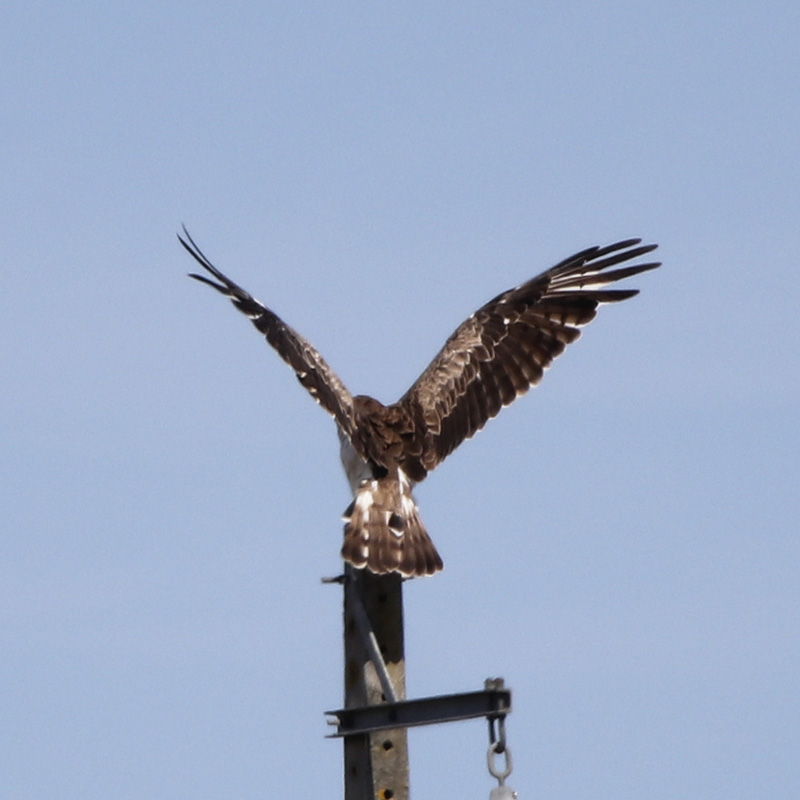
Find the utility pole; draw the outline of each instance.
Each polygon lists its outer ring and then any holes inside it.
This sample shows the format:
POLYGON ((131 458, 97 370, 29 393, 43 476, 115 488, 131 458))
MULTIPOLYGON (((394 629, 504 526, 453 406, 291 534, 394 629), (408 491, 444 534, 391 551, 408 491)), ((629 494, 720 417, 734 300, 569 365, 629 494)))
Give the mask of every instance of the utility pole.
MULTIPOLYGON (((345 658, 344 681, 345 708, 360 708, 405 700, 405 673, 402 592, 402 577, 398 574, 378 575, 346 564, 344 584, 344 640, 345 658)), ((344 770, 345 800, 409 800, 409 769, 406 728, 400 728, 351 735, 344 737, 344 770)))
POLYGON ((402 594, 402 577, 398 574, 379 575, 347 565, 341 581, 344 587, 344 682, 345 708, 328 712, 338 730, 333 736, 344 737, 344 776, 345 800, 409 800, 409 768, 407 738, 407 727, 482 717, 488 719, 490 747, 487 755, 489 772, 500 784, 491 794, 493 799, 504 800, 517 796, 504 782, 511 770, 511 756, 505 741, 505 717, 511 710, 511 693, 500 679, 488 679, 481 691, 406 700, 402 594), (505 759, 505 768, 495 763, 498 756, 505 759))

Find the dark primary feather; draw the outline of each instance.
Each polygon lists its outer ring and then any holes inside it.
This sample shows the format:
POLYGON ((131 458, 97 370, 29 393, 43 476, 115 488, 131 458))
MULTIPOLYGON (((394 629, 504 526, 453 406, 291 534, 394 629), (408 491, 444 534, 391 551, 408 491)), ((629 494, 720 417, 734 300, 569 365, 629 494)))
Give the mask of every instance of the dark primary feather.
POLYGON ((579 328, 594 319, 599 304, 622 301, 639 293, 632 289, 603 289, 610 283, 656 268, 660 264, 652 262, 615 269, 608 269, 652 251, 657 245, 640 245, 640 239, 629 239, 602 248, 593 247, 571 256, 540 275, 515 288, 499 294, 473 314, 456 330, 436 357, 398 403, 410 417, 422 421, 425 434, 416 455, 406 467, 410 473, 422 474, 434 468, 466 438, 471 437, 504 407, 537 383, 555 358, 580 335, 579 328))
POLYGON ((180 243, 201 266, 219 282, 214 281, 203 275, 190 273, 191 277, 212 287, 230 299, 236 308, 250 318, 256 328, 260 331, 285 362, 293 368, 299 381, 322 407, 332 415, 343 430, 352 437, 354 430, 353 399, 348 390, 314 347, 270 310, 212 265, 184 227, 184 237, 178 236, 180 243))

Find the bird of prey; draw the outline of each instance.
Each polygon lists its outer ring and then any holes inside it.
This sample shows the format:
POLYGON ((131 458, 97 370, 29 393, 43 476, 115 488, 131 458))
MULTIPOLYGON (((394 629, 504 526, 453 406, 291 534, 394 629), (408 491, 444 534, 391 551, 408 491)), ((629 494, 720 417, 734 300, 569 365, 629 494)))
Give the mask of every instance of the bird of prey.
POLYGON ((641 239, 629 239, 603 247, 590 247, 568 258, 521 285, 500 294, 481 307, 455 330, 438 354, 398 402, 386 406, 370 396, 351 394, 316 349, 268 308, 212 265, 184 228, 179 241, 210 276, 190 274, 229 298, 239 311, 245 314, 295 373, 299 381, 336 422, 341 446, 341 459, 354 496, 344 515, 343 560, 377 574, 397 572, 406 577, 431 575, 442 569, 443 563, 420 518, 412 490, 464 440, 471 437, 502 409, 539 382, 545 369, 580 335, 580 327, 592 321, 600 304, 618 302, 638 294, 636 289, 606 289, 607 285, 660 266, 655 262, 620 265, 651 252, 657 245, 641 245, 641 239))

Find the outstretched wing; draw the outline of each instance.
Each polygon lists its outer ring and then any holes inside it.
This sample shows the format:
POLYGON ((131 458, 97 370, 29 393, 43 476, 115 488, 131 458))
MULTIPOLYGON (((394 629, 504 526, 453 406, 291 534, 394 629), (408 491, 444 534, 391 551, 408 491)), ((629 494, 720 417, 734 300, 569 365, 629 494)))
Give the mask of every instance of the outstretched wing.
POLYGON ((354 429, 353 398, 348 390, 314 347, 270 310, 213 266, 197 245, 184 227, 184 237, 178 236, 180 243, 192 256, 216 281, 198 273, 189 276, 208 285, 229 298, 236 308, 247 316, 282 358, 295 372, 299 381, 325 410, 332 415, 345 434, 352 438, 354 429))
POLYGON ((579 328, 594 319, 599 304, 621 301, 638 294, 634 289, 603 289, 606 285, 657 267, 660 263, 645 263, 614 269, 610 268, 655 250, 656 245, 640 245, 641 239, 629 239, 602 248, 595 247, 579 252, 529 281, 494 298, 473 314, 453 333, 437 356, 398 403, 410 417, 422 421, 425 431, 416 454, 424 470, 432 470, 465 439, 471 437, 504 407, 537 383, 555 358, 580 335, 579 328))

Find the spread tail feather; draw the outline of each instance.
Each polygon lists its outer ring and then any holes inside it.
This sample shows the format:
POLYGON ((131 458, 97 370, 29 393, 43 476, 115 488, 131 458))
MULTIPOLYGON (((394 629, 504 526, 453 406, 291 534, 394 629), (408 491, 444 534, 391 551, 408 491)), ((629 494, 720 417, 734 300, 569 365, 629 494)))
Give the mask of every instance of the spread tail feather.
POLYGON ((366 568, 377 575, 396 571, 407 577, 432 575, 443 568, 442 561, 421 520, 407 480, 389 475, 382 479, 364 481, 360 486, 353 501, 345 512, 344 542, 341 553, 343 559, 358 568, 366 568))

